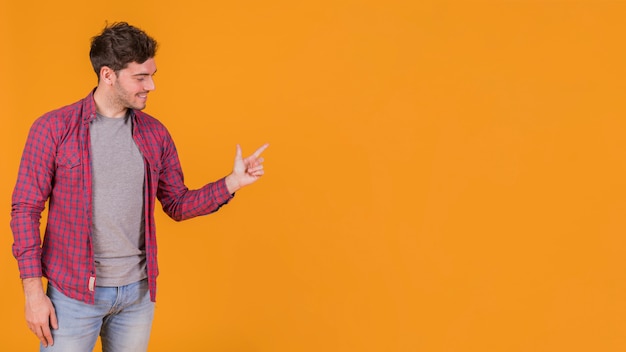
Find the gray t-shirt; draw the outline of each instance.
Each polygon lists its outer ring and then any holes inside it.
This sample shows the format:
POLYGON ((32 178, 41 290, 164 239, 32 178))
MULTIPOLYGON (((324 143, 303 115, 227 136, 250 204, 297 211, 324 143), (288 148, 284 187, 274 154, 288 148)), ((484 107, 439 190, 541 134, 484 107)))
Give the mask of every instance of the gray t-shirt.
POLYGON ((143 158, 132 137, 132 120, 128 115, 124 118, 109 118, 99 115, 91 123, 90 128, 92 167, 93 209, 93 225, 92 238, 96 269, 96 286, 121 286, 136 282, 147 277, 146 270, 144 208, 144 163, 143 158))

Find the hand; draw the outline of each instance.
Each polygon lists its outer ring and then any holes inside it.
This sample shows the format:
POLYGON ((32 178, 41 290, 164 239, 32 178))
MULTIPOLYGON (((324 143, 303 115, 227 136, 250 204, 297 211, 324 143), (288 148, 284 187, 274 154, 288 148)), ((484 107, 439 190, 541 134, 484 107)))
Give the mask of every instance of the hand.
POLYGON ((53 345, 53 340, 50 328, 57 329, 58 325, 55 310, 49 297, 44 293, 40 278, 24 279, 25 301, 25 311, 26 321, 29 328, 39 339, 45 347, 53 345))
POLYGON ((238 189, 253 183, 264 174, 263 163, 264 159, 260 155, 270 144, 264 144, 250 156, 244 159, 242 157, 242 153, 240 145, 237 145, 233 171, 231 174, 226 177, 226 183, 228 190, 231 194, 235 193, 238 189))

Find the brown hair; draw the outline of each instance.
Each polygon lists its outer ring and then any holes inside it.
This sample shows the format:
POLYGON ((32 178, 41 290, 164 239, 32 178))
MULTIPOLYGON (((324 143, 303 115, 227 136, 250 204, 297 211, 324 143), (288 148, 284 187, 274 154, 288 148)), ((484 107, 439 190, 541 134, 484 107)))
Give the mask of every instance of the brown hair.
POLYGON ((117 73, 132 62, 142 63, 155 56, 158 44, 153 38, 147 35, 144 31, 125 22, 117 22, 110 25, 107 25, 99 35, 93 37, 91 41, 90 58, 93 68, 99 79, 100 71, 103 66, 107 66, 117 73))

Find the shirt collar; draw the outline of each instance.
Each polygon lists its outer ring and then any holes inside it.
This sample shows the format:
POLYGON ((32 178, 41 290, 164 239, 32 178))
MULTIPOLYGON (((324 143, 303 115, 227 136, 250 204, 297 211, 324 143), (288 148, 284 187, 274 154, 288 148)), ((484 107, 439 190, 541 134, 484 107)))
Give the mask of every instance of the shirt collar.
POLYGON ((85 99, 83 99, 83 110, 82 108, 83 114, 82 113, 83 122, 84 124, 88 124, 96 118, 96 106, 94 98, 94 93, 96 88, 95 87, 85 99))

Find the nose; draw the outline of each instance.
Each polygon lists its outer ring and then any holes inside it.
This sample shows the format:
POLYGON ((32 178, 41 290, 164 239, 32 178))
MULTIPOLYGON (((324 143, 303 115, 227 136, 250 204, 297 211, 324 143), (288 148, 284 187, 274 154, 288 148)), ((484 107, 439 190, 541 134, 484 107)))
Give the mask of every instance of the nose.
POLYGON ((148 91, 151 91, 155 90, 155 85, 154 81, 152 77, 148 77, 144 82, 145 82, 144 89, 148 91))

